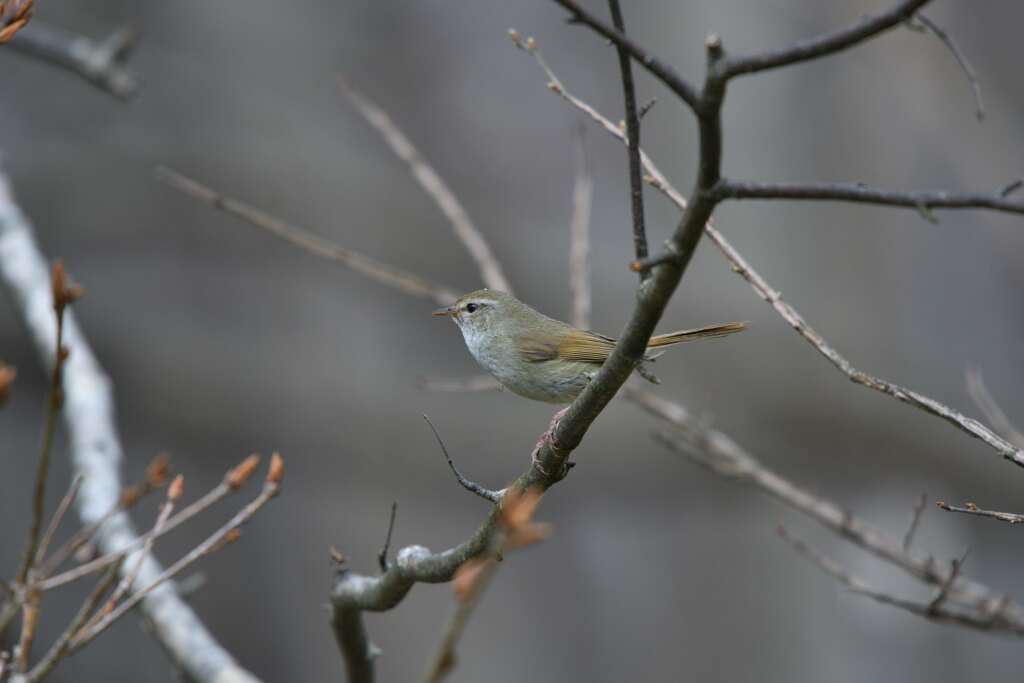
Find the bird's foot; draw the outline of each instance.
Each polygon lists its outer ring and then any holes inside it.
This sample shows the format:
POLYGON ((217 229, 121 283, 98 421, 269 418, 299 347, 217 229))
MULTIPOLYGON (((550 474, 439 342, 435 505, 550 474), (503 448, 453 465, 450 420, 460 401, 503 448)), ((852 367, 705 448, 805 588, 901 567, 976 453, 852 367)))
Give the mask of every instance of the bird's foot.
POLYGON ((539 454, 542 448, 546 446, 551 446, 557 449, 559 447, 555 441, 554 433, 560 421, 568 411, 570 406, 567 406, 554 414, 550 421, 548 429, 540 436, 532 452, 531 456, 533 465, 542 473, 546 476, 550 476, 541 464, 539 458, 539 454))

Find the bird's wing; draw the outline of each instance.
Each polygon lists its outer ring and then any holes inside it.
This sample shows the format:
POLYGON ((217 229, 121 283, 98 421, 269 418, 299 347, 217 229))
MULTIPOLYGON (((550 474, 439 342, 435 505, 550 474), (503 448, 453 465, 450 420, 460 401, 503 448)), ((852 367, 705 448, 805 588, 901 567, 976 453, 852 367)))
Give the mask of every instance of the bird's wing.
POLYGON ((557 345, 552 341, 526 334, 516 337, 515 346, 517 350, 524 360, 531 362, 542 362, 556 359, 558 355, 557 345))
POLYGON ((603 364, 613 349, 616 343, 614 339, 588 331, 573 329, 569 334, 565 336, 557 346, 557 352, 559 357, 565 360, 587 362, 603 364))

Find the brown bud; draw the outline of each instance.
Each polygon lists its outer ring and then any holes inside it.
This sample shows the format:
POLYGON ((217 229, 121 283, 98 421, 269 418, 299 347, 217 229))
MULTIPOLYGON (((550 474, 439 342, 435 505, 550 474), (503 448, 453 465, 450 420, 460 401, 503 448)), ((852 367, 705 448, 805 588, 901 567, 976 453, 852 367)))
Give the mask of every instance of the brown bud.
POLYGON ((283 459, 278 452, 272 454, 266 479, 267 483, 280 484, 283 478, 284 471, 283 459))
POLYGON ((456 571, 453 580, 453 590, 457 599, 461 602, 466 602, 470 600, 474 597, 481 573, 489 561, 494 560, 486 560, 479 557, 475 557, 469 559, 461 564, 456 571))
POLYGON ((168 501, 173 502, 177 501, 181 496, 183 492, 184 480, 183 475, 179 474, 174 479, 168 488, 167 495, 168 501))
POLYGON ((245 484, 258 465, 260 458, 259 454, 251 454, 238 465, 228 472, 224 481, 231 489, 236 490, 245 484))
POLYGON ((239 539, 241 535, 241 531, 237 528, 233 528, 228 530, 222 538, 211 548, 210 552, 216 552, 239 539))
POLYGON ((519 32, 513 28, 508 29, 508 34, 510 38, 514 43, 519 44, 521 40, 521 36, 519 32))
POLYGON ((169 474, 169 457, 167 453, 159 453, 154 457, 145 470, 145 480, 147 485, 152 488, 158 488, 164 484, 169 474))
POLYGON ((16 369, 12 366, 7 365, 0 361, 0 406, 8 399, 10 387, 16 377, 17 373, 16 369))

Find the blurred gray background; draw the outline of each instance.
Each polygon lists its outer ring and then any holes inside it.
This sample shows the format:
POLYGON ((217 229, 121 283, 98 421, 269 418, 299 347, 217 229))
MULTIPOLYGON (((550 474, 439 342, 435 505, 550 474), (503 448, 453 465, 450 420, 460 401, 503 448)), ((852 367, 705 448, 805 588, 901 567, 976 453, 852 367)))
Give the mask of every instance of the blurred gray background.
MULTIPOLYGON (((505 393, 454 395, 419 391, 418 375, 467 376, 478 372, 453 325, 429 318, 430 304, 373 284, 153 182, 152 167, 164 163, 346 246, 465 290, 480 286, 476 270, 437 209, 335 88, 339 72, 387 109, 453 187, 500 256, 520 296, 550 315, 568 316, 567 258, 576 112, 546 90, 544 75, 504 35, 511 26, 532 37, 569 88, 617 121, 622 112, 614 50, 547 2, 455 1, 84 3, 45 0, 36 17, 97 38, 127 22, 144 31, 133 65, 144 81, 137 100, 123 104, 67 74, 3 50, 3 163, 49 257, 62 257, 88 293, 74 311, 116 386, 128 479, 165 448, 196 497, 248 452, 280 450, 287 459, 286 491, 247 528, 242 541, 201 564, 207 585, 191 598, 199 614, 240 661, 267 681, 339 681, 343 670, 327 623, 328 545, 336 545, 362 570, 373 572, 391 501, 399 502, 395 543, 443 548, 464 539, 486 512, 486 505, 457 488, 420 414, 429 413, 467 474, 495 488, 521 471, 552 410, 505 393)), ((1021 642, 929 623, 848 593, 775 538, 780 521, 881 587, 926 600, 928 593, 753 490, 718 479, 651 442, 652 420, 619 400, 597 422, 575 457, 580 467, 544 501, 538 516, 556 526, 553 540, 509 558, 483 602, 459 651, 455 681, 592 680, 932 681, 1000 680, 1021 671, 1021 642)), ((980 212, 943 213, 933 226, 912 211, 782 202, 726 204, 717 214, 720 227, 760 272, 856 365, 977 415, 964 388, 964 369, 976 365, 1009 414, 1023 424, 1024 236, 1020 219, 980 212)), ((996 189, 1024 173, 1024 94, 1019 75, 1022 4, 938 1, 928 13, 954 35, 982 78, 989 117, 976 123, 968 83, 935 38, 901 29, 837 57, 734 82, 725 111, 725 174, 752 180, 856 180, 898 188, 996 189)), ((657 365, 665 393, 705 416, 786 476, 901 535, 918 495, 1021 511, 1023 475, 988 449, 942 422, 848 382, 811 349, 704 244, 665 317, 665 330, 736 319, 753 321, 742 337, 681 348, 657 365)), ((777 46, 840 26, 887 3, 798 0, 624 1, 628 32, 694 80, 701 76, 703 37, 714 30, 737 52, 777 46)), ((46 381, 11 304, 0 299, 0 356, 21 370, 11 403, 0 412, 4 568, 15 567, 25 526, 46 381)), ((594 173, 594 328, 614 335, 625 322, 634 291, 624 149, 592 126, 586 136, 594 173)), ((1018 528, 928 508, 917 544, 945 562, 969 547, 968 574, 1019 597, 1024 593, 1024 548, 1018 528)), ((449 586, 419 586, 396 611, 368 617, 383 681, 416 680, 434 651, 453 604, 449 586)), ((168 681, 174 676, 158 647, 128 618, 62 667, 55 680, 168 681)), ((690 114, 643 73, 638 96, 660 100, 644 121, 644 145, 680 189, 692 185, 696 138, 690 114)), ((156 551, 171 560, 224 519, 233 503, 174 535, 156 551)), ((63 624, 85 589, 71 588, 46 602, 43 642, 63 624)), ((649 240, 659 245, 675 224, 674 208, 649 191, 649 240)), ((60 449, 50 486, 54 502, 70 476, 60 449)), ((135 516, 149 525, 157 503, 150 500, 135 516)))

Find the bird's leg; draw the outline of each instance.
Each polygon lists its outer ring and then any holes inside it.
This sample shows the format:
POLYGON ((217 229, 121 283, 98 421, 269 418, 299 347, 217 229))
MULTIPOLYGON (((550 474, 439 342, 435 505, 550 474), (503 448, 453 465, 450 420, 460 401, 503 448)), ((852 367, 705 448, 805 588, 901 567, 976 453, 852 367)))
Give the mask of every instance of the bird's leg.
POLYGON ((531 455, 533 464, 546 476, 549 476, 540 463, 538 456, 541 449, 547 445, 553 445, 557 446, 554 441, 554 433, 559 423, 571 406, 568 406, 556 412, 553 416, 546 431, 539 438, 531 455))

